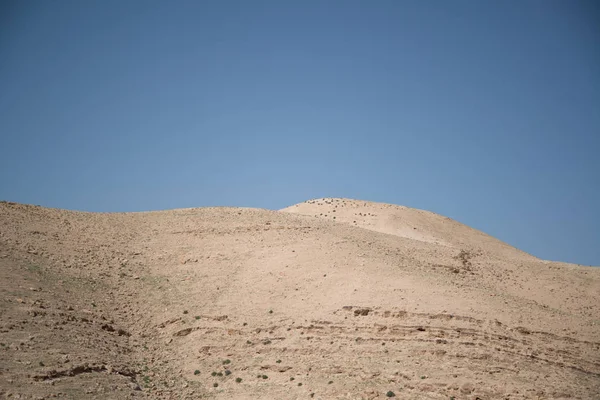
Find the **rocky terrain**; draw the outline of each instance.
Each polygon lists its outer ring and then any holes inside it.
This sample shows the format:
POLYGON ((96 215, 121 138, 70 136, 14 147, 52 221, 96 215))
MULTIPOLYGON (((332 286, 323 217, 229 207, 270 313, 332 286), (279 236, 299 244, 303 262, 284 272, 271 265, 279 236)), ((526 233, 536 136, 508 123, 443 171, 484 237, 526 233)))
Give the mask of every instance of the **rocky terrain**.
POLYGON ((244 208, 201 208, 139 213, 87 213, 0 202, 0 397, 12 399, 192 399, 205 398, 238 399, 588 399, 600 398, 600 269, 540 260, 474 229, 434 213, 392 205, 344 199, 316 199, 278 211, 244 208))

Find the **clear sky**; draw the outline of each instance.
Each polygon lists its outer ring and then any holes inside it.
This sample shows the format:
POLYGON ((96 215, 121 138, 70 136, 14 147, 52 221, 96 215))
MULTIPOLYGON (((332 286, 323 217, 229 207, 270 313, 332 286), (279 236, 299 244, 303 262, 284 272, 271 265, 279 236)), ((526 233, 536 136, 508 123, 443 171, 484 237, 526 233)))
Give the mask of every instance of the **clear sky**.
POLYGON ((94 211, 134 211, 218 205, 277 209, 315 197, 345 197, 399 204, 434 211, 484 231, 541 258, 600 266, 600 3, 593 1, 441 1, 400 0, 384 1, 141 1, 14 1, 0 0, 0 199, 63 208, 94 211))

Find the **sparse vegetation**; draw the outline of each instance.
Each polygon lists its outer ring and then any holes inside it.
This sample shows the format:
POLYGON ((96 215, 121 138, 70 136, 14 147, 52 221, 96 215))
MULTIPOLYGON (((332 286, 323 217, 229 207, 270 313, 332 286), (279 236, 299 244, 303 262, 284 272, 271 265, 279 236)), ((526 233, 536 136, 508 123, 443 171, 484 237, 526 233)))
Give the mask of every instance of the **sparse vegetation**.
POLYGON ((242 378, 239 377, 235 379, 236 384, 237 383, 241 383, 242 382, 242 378))
POLYGON ((227 376, 231 375, 231 371, 229 370, 225 370, 225 376, 227 376))
POLYGON ((223 365, 226 365, 231 363, 231 360, 229 359, 227 359, 223 361, 223 365))
POLYGON ((194 375, 199 375, 200 374, 200 370, 196 369, 194 372, 194 375))
POLYGON ((184 310, 183 313, 184 314, 188 314, 188 310, 184 310))
POLYGON ((262 379, 268 379, 268 376, 266 375, 262 375, 262 379))
POLYGON ((33 264, 29 264, 27 268, 30 272, 40 272, 41 269, 40 266, 33 264))
POLYGON ((213 387, 215 387, 215 388, 219 386, 219 385, 216 381, 214 384, 213 382, 213 387))
POLYGON ((275 362, 277 363, 281 363, 283 361, 279 359, 275 362))
POLYGON ((471 271, 473 265, 471 260, 477 255, 469 251, 462 249, 458 255, 454 257, 456 259, 460 261, 464 270, 469 271, 471 271))
POLYGON ((392 391, 388 391, 386 394, 387 397, 389 398, 394 397, 396 396, 394 392, 392 391))

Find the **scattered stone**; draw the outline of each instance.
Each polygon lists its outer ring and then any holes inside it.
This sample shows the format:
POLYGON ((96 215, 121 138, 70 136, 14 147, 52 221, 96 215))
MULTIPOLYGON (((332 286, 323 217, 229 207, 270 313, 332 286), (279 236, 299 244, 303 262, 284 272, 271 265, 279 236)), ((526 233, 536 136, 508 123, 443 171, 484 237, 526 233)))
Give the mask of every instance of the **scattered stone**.
POLYGON ((366 316, 373 310, 366 308, 362 309, 358 309, 354 310, 354 315, 357 316, 366 316))
POLYGON ((184 329, 174 333, 173 336, 177 337, 181 337, 189 335, 194 329, 192 328, 187 328, 185 329, 184 329))
POLYGON ((473 392, 475 389, 474 385, 471 383, 466 383, 462 385, 460 389, 461 393, 465 394, 469 394, 473 392))

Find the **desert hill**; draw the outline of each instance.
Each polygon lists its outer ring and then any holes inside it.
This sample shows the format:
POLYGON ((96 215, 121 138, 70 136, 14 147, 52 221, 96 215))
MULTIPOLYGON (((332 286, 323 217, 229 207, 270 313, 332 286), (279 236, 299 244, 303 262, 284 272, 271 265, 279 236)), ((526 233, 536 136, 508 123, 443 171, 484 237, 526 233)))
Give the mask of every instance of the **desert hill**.
POLYGON ((397 398, 465 399, 597 398, 600 393, 600 269, 540 260, 481 232, 434 213, 391 205, 344 199, 316 199, 278 211, 243 208, 201 208, 139 213, 85 213, 3 202, 0 206, 0 394, 8 398, 93 398, 362 399, 385 398, 393 392, 397 398))

